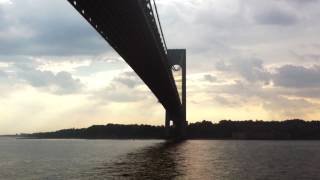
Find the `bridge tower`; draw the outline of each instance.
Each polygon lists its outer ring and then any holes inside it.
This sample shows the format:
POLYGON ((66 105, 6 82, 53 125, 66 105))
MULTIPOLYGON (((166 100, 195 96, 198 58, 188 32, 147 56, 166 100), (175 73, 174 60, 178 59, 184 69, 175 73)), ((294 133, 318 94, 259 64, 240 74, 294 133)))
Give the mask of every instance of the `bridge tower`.
POLYGON ((174 117, 170 115, 168 111, 166 111, 165 125, 166 131, 166 135, 169 139, 170 137, 181 138, 185 138, 187 129, 187 122, 186 103, 187 105, 186 98, 186 49, 168 49, 167 53, 168 59, 169 69, 170 71, 174 71, 181 70, 181 87, 177 86, 179 92, 179 88, 180 88, 181 98, 181 102, 183 110, 183 115, 177 119, 177 117, 174 117), (170 122, 172 121, 173 123, 173 128, 170 127, 170 122))
POLYGON ((186 120, 186 49, 174 49, 168 50, 165 42, 155 1, 147 0, 129 0, 125 1, 113 0, 67 0, 110 45, 128 64, 149 88, 166 110, 166 126, 169 130, 171 120, 173 123, 173 130, 170 136, 176 138, 183 138, 186 134, 187 121, 186 120), (182 71, 182 87, 177 87, 172 73, 172 69, 175 65, 179 65, 182 71), (180 96, 178 91, 180 89, 180 96))

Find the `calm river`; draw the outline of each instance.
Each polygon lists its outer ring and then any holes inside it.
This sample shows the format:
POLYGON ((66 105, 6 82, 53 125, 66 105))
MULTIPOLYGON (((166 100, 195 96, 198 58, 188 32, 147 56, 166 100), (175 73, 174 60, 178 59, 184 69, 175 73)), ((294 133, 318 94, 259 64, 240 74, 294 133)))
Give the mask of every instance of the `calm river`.
POLYGON ((228 179, 232 180, 269 179, 286 179, 290 180, 313 179, 320 179, 320 141, 239 141, 193 140, 173 144, 158 140, 33 140, 6 138, 0 138, 0 179, 8 180, 25 179, 47 179, 51 180, 62 179, 162 179, 228 179))

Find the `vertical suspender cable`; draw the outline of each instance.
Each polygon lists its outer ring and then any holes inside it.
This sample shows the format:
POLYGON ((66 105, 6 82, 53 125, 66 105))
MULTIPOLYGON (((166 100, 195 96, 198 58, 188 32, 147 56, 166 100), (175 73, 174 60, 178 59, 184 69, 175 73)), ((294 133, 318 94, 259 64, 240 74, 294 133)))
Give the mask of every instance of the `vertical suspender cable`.
POLYGON ((160 20, 158 12, 157 7, 155 0, 153 0, 154 5, 156 14, 157 16, 158 23, 159 25, 160 31, 164 45, 166 53, 167 51, 167 47, 165 39, 163 34, 163 30, 162 29, 160 20))

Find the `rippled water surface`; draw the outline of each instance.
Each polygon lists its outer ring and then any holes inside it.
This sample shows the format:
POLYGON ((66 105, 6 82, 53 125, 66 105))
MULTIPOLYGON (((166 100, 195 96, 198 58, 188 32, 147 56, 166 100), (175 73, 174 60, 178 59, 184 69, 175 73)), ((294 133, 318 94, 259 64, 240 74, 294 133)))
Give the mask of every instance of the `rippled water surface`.
POLYGON ((286 179, 290 180, 311 179, 320 179, 320 141, 234 141, 196 140, 179 143, 168 143, 158 140, 23 140, 8 138, 0 138, 0 179, 122 179, 233 179, 239 180, 256 179, 286 179))

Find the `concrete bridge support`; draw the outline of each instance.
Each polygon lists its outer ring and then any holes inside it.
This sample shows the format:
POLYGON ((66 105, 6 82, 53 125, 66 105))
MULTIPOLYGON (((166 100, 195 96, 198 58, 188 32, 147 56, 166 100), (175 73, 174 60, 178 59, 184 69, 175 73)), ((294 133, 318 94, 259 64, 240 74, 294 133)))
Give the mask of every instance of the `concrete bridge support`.
POLYGON ((184 49, 168 49, 168 52, 169 70, 181 70, 181 87, 177 87, 178 91, 181 90, 181 98, 180 98, 183 110, 183 114, 182 117, 175 117, 171 116, 167 111, 166 114, 165 125, 166 129, 167 137, 172 137, 176 138, 181 139, 185 138, 187 133, 187 123, 188 125, 186 118, 187 117, 186 110, 186 50, 184 49), (170 127, 170 122, 172 121, 173 123, 173 127, 170 127))

